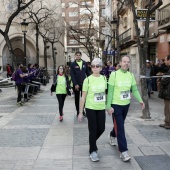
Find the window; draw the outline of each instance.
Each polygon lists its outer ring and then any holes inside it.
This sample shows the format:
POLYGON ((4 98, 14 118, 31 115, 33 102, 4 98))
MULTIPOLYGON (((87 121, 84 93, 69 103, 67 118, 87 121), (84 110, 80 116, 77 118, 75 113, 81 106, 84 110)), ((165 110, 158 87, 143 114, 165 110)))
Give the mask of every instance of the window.
POLYGON ((69 40, 69 44, 78 44, 77 40, 71 39, 69 40))
POLYGON ((68 23, 72 26, 76 26, 78 23, 78 21, 71 21, 68 23))
POLYGON ((105 9, 102 9, 102 16, 106 16, 105 9))
POLYGON ((65 12, 62 12, 62 17, 65 17, 65 12))
POLYGON ((81 5, 91 5, 91 1, 85 1, 81 3, 83 4, 81 5))
POLYGON ((78 4, 71 2, 69 2, 69 7, 74 8, 74 7, 78 7, 78 4))
POLYGON ((69 17, 74 17, 78 16, 78 12, 69 12, 69 17))
POLYGON ((62 8, 65 8, 65 3, 62 3, 62 8))
POLYGON ((78 49, 80 48, 72 48, 72 53, 74 53, 80 50, 78 49))

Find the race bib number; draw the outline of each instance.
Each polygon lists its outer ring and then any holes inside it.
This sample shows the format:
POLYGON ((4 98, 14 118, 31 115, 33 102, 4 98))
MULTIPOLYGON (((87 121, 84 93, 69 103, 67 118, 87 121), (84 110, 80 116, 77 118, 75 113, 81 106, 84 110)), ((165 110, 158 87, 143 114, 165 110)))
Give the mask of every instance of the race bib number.
POLYGON ((131 99, 129 98, 131 98, 129 89, 128 91, 122 91, 120 94, 121 100, 131 99))
POLYGON ((102 102, 106 101, 105 93, 95 93, 94 96, 94 102, 102 102))

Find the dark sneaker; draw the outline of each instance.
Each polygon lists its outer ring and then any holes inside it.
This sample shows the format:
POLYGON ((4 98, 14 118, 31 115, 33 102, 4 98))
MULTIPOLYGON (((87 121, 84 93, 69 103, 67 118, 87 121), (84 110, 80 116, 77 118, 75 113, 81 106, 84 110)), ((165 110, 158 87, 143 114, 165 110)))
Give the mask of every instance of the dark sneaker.
POLYGON ((120 155, 120 158, 125 162, 132 160, 131 159, 131 158, 128 154, 126 150, 124 153, 123 151, 120 155))
POLYGON ((18 104, 16 105, 23 106, 23 104, 21 101, 16 103, 18 104))
POLYGON ((97 151, 96 153, 95 151, 91 153, 90 156, 91 160, 94 162, 100 161, 99 160, 97 153, 97 151))
POLYGON ((165 127, 166 129, 170 129, 170 125, 168 126, 167 124, 165 127))
POLYGON ((165 125, 167 124, 161 124, 158 126, 163 127, 167 126, 165 125))

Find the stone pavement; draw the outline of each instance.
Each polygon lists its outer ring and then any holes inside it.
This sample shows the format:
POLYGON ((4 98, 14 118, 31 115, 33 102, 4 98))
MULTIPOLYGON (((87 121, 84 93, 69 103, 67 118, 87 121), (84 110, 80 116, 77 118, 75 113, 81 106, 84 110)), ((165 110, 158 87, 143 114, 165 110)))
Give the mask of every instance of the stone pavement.
POLYGON ((63 122, 59 122, 58 105, 55 95, 50 96, 50 83, 46 86, 42 86, 41 91, 22 106, 20 107, 16 105, 16 92, 14 88, 4 89, 0 95, 0 170, 25 170, 23 169, 32 170, 142 170, 170 170, 170 131, 159 127, 159 123, 163 121, 163 101, 157 98, 157 93, 153 94, 149 100, 152 119, 145 121, 140 118, 141 112, 139 104, 133 99, 126 121, 126 133, 129 151, 129 153, 132 158, 130 162, 125 163, 120 160, 118 148, 109 145, 108 135, 113 126, 111 118, 107 114, 106 126, 106 130, 97 143, 98 145, 100 161, 96 163, 90 161, 88 154, 88 134, 87 119, 83 117, 83 123, 78 122, 75 114, 74 99, 71 97, 67 97, 64 108, 64 118, 63 122))

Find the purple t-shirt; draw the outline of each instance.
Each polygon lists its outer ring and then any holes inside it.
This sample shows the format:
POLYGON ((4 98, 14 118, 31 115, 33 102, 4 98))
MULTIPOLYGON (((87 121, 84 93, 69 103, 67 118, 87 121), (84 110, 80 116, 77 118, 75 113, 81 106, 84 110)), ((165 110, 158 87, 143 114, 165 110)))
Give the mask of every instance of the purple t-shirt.
POLYGON ((20 74, 24 74, 23 73, 21 69, 17 69, 16 74, 16 84, 20 84, 23 83, 23 78, 20 77, 20 74))

